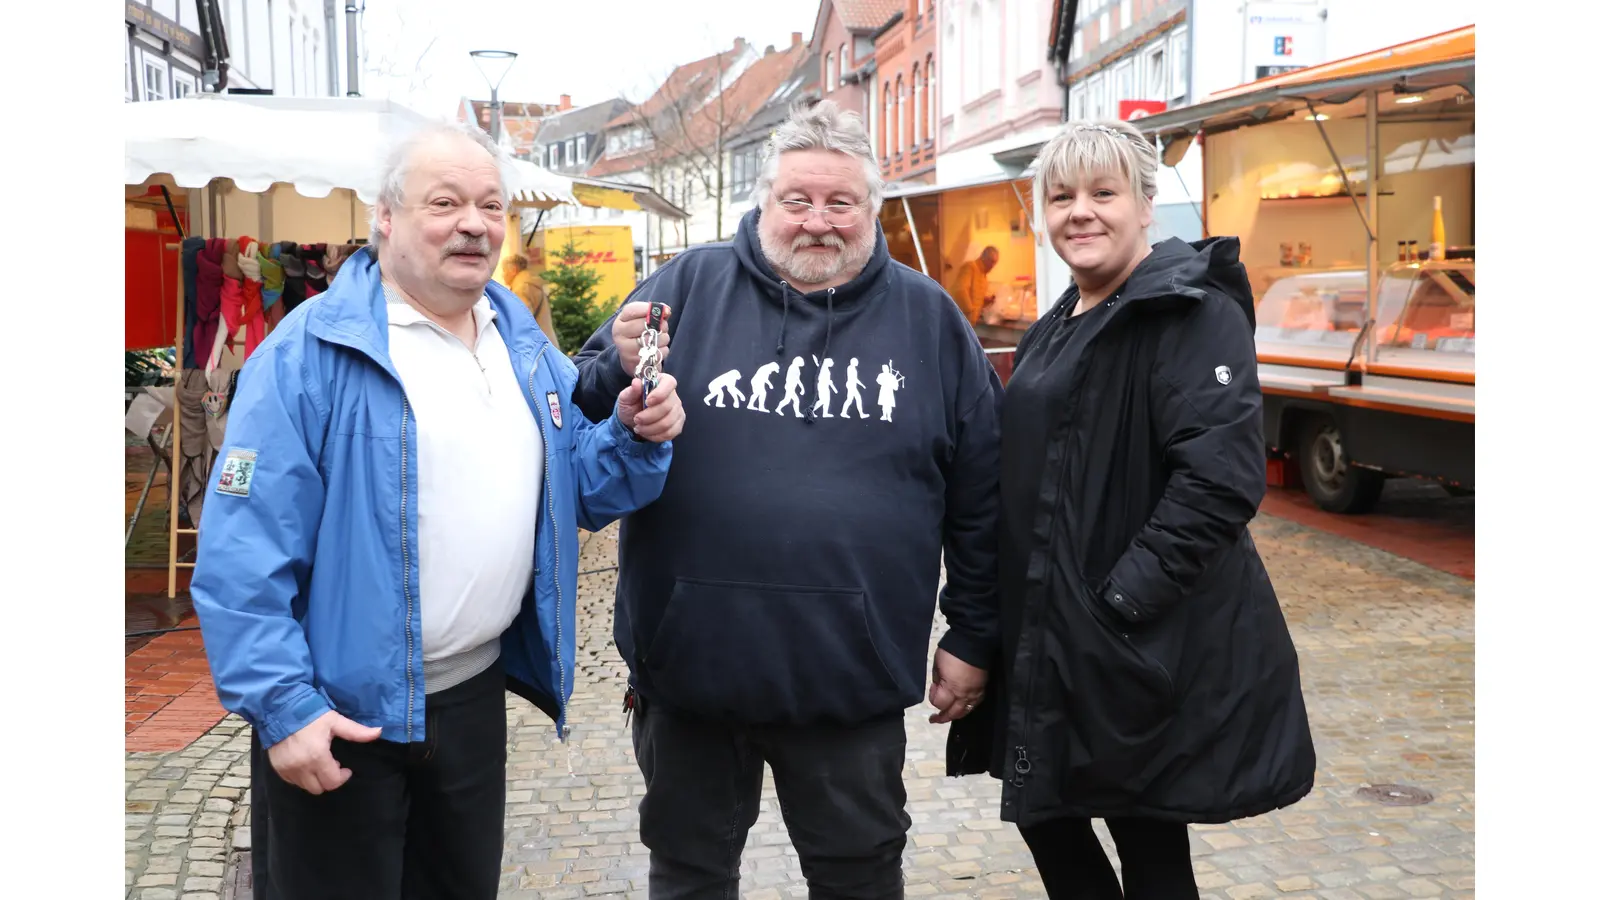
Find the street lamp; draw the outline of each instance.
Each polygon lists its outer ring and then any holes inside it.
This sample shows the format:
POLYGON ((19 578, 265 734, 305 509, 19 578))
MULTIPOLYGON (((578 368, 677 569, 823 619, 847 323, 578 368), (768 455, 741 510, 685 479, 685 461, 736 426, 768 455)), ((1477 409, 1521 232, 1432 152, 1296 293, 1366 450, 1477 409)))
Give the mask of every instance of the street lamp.
POLYGON ((491 135, 497 143, 501 140, 502 122, 501 104, 498 98, 498 88, 517 58, 517 53, 504 50, 471 50, 470 55, 491 87, 491 135))

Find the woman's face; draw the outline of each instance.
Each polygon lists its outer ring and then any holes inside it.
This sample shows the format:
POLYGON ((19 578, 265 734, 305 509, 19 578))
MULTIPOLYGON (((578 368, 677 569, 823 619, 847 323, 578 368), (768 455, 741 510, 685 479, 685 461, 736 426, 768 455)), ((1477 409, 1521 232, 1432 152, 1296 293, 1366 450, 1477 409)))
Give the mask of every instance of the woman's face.
POLYGON ((1152 206, 1141 196, 1136 195, 1126 177, 1118 172, 1078 175, 1070 184, 1049 183, 1045 218, 1048 234, 1057 253, 1068 265, 1079 282, 1100 283, 1122 275, 1147 249, 1146 231, 1152 220, 1152 206))

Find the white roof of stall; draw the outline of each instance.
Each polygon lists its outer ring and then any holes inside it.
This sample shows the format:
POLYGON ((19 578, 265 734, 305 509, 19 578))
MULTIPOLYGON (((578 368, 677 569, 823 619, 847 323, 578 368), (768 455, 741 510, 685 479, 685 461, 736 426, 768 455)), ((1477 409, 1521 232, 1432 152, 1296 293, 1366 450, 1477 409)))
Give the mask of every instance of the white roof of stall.
MULTIPOLYGON (((384 154, 393 143, 428 120, 423 115, 390 101, 355 98, 299 98, 246 95, 202 95, 188 99, 122 103, 126 183, 138 185, 155 175, 169 174, 180 188, 201 188, 218 178, 229 178, 243 191, 264 192, 275 183, 291 184, 303 196, 320 198, 339 188, 353 190, 362 202, 373 203, 384 154)), ((569 180, 528 162, 517 160, 510 168, 512 194, 522 201, 576 204, 569 180)))

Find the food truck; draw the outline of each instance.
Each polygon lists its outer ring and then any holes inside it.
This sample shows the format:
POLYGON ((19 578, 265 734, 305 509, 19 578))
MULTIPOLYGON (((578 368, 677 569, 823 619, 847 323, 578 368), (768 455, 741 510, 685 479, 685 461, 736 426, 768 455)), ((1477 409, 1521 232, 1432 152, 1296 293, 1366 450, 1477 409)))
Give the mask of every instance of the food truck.
MULTIPOLYGON (((975 330, 1003 381, 1009 378, 1011 354, 1025 331, 1038 317, 1041 272, 1048 278, 1052 266, 1065 270, 1046 240, 1036 233, 1032 169, 1013 169, 1005 174, 952 186, 895 186, 886 190, 880 220, 891 257, 937 281, 953 294, 964 265, 975 262, 986 247, 994 247, 1000 256, 996 266, 984 276, 990 301, 982 308, 975 330)), ((1057 276, 1058 288, 1045 302, 1046 308, 1065 287, 1065 280, 1057 276)))
POLYGON ((1390 476, 1435 479, 1453 492, 1471 492, 1474 482, 1475 376, 1474 127, 1475 29, 1471 26, 1383 50, 1279 75, 1213 94, 1198 104, 1140 119, 1139 128, 1157 140, 1165 164, 1175 165, 1194 144, 1203 155, 1205 234, 1238 236, 1255 295, 1257 348, 1268 446, 1278 483, 1300 482, 1321 508, 1346 514, 1370 510, 1390 476))

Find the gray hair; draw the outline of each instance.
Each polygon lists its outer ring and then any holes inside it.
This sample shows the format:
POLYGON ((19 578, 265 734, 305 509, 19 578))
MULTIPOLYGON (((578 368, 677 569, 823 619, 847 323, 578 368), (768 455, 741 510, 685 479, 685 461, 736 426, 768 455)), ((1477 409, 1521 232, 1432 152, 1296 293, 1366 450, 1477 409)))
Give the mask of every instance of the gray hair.
POLYGON ((421 146, 439 137, 448 136, 460 137, 473 142, 490 154, 501 174, 502 188, 502 200, 509 206, 512 174, 508 157, 494 139, 474 123, 443 119, 430 119, 415 130, 409 133, 391 148, 381 170, 378 195, 369 212, 369 242, 376 250, 381 248, 382 236, 378 226, 380 208, 401 206, 404 202, 404 189, 414 153, 421 146))
POLYGON ((1135 126, 1120 120, 1071 122, 1042 149, 1037 157, 1036 192, 1045 197, 1052 185, 1061 187, 1084 175, 1119 174, 1127 179, 1135 195, 1150 203, 1155 199, 1158 158, 1155 147, 1135 126))
POLYGON ((777 174, 779 156, 785 152, 821 149, 841 153, 861 161, 868 188, 868 198, 872 217, 876 218, 882 207, 884 182, 870 138, 859 113, 842 111, 835 101, 823 100, 809 106, 798 104, 792 108, 789 118, 775 130, 766 145, 762 166, 752 190, 752 202, 758 208, 765 205, 777 174))

